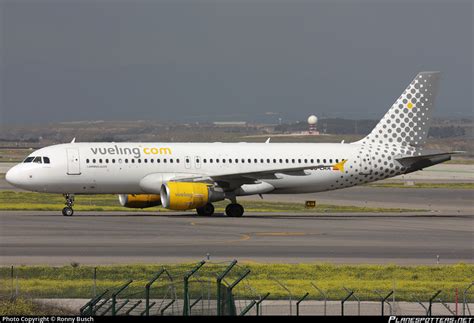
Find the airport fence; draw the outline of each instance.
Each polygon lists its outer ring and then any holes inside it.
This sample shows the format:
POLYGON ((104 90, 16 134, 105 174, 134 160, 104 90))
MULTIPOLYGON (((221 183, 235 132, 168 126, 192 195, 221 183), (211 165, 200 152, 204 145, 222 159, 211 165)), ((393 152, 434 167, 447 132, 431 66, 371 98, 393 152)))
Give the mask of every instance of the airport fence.
MULTIPOLYGON (((409 299, 398 300, 399 290, 389 290, 359 291, 349 286, 339 286, 328 290, 318 285, 317 281, 311 281, 306 291, 294 290, 285 282, 272 277, 272 285, 268 292, 256 287, 249 278, 252 274, 250 269, 237 263, 237 259, 230 262, 214 262, 206 259, 189 267, 180 269, 163 267, 145 281, 141 279, 133 280, 133 274, 121 284, 103 289, 96 267, 93 272, 92 286, 85 286, 91 298, 83 303, 79 310, 81 315, 113 315, 161 316, 168 315, 180 316, 261 315, 432 315, 473 315, 474 306, 473 302, 474 282, 461 289, 449 290, 434 290, 424 294, 411 294, 409 299)), ((21 291, 21 282, 14 268, 8 271, 9 279, 1 276, 4 286, 0 286, 0 295, 2 299, 24 297, 35 299, 41 298, 41 292, 27 294, 21 291)))

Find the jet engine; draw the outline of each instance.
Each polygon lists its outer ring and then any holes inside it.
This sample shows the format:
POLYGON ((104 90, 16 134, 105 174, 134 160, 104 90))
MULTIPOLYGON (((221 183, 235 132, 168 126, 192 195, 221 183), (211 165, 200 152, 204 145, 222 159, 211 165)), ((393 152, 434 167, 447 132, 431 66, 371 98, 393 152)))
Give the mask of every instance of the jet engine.
POLYGON ((157 206, 161 204, 160 195, 154 194, 119 194, 119 201, 122 206, 129 208, 147 208, 157 206))
POLYGON ((211 185, 203 183, 177 182, 168 182, 162 185, 160 194, 163 207, 173 210, 186 210, 201 207, 210 202, 224 200, 225 196, 224 192, 218 191, 211 185))

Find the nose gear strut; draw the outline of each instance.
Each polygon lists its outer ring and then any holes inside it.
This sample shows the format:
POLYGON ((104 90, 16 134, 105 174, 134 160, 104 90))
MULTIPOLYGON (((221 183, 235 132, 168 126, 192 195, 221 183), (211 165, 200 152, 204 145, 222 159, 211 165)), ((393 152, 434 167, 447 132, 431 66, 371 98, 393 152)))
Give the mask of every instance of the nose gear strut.
POLYGON ((74 212, 72 207, 74 204, 74 195, 72 194, 66 193, 62 195, 64 196, 66 200, 65 205, 67 206, 63 208, 62 211, 63 216, 72 216, 74 212))

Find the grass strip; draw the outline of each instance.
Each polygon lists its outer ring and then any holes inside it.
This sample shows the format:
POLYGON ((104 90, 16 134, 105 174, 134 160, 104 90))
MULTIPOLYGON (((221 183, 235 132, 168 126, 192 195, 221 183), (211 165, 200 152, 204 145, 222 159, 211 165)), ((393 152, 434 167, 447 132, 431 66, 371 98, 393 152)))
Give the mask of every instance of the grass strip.
MULTIPOLYGON (((396 265, 343 265, 322 263, 306 264, 285 264, 239 263, 226 279, 232 282, 248 268, 252 272, 235 291, 237 297, 252 297, 270 292, 272 299, 287 299, 288 293, 276 283, 275 278, 287 286, 295 297, 310 293, 309 299, 322 299, 311 285, 311 281, 328 294, 329 299, 339 300, 347 294, 343 287, 354 290, 362 300, 378 300, 375 290, 387 292, 395 288, 395 296, 398 301, 412 301, 415 295, 422 300, 429 299, 436 290, 443 290, 442 298, 446 301, 453 301, 456 289, 461 293, 471 282, 474 275, 474 264, 400 266, 396 265)), ((20 266, 15 268, 15 278, 18 274, 18 282, 20 293, 29 297, 52 298, 92 298, 94 266, 81 266, 75 263, 74 266, 53 267, 49 266, 20 266)), ((129 279, 135 280, 123 296, 143 297, 145 285, 164 265, 174 277, 176 290, 179 298, 182 291, 183 275, 196 265, 188 262, 188 264, 144 265, 146 264, 97 266, 97 291, 119 286, 129 279)), ((203 292, 215 294, 215 280, 218 273, 222 272, 227 264, 206 264, 193 279, 190 284, 191 293, 199 295, 203 292)), ((0 267, 0 294, 8 295, 10 283, 10 267, 0 267)), ((165 280, 160 279, 152 290, 152 297, 160 298, 169 286, 165 280)))
POLYGON ((374 187, 387 188, 414 188, 437 189, 466 189, 470 190, 474 189, 474 183, 468 183, 470 182, 464 183, 415 183, 412 185, 406 185, 403 183, 395 183, 379 183, 367 184, 366 186, 374 187))
MULTIPOLYGON (((388 208, 347 206, 323 204, 317 204, 315 208, 305 208, 304 203, 271 202, 259 201, 241 200, 240 202, 248 212, 288 212, 327 213, 362 212, 363 213, 386 212, 405 212, 424 211, 416 209, 388 208)), ((0 194, 0 210, 27 210, 50 211, 58 211, 62 209, 64 202, 64 198, 58 194, 27 192, 3 191, 0 194)), ((152 212, 169 210, 160 207, 156 207, 144 209, 137 209, 125 208, 120 205, 116 195, 106 194, 101 195, 76 195, 74 209, 77 211, 142 211, 152 212)), ((225 201, 215 203, 216 212, 223 212, 228 203, 225 201)))

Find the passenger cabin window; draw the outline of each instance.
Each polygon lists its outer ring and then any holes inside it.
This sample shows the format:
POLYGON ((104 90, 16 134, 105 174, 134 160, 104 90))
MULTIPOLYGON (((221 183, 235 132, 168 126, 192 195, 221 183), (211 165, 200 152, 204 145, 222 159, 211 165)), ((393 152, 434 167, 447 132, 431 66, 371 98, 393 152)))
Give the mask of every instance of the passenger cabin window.
POLYGON ((42 162, 41 157, 35 157, 33 161, 33 163, 40 163, 41 165, 42 162))
POLYGON ((29 163, 33 161, 34 157, 27 157, 24 161, 24 163, 29 163))

